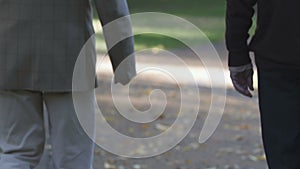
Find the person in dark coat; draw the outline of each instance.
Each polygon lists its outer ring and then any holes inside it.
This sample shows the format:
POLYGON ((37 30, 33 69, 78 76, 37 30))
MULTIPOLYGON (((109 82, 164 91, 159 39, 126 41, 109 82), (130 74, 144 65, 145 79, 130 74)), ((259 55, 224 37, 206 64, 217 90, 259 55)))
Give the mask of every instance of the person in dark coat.
POLYGON ((299 159, 300 155, 300 70, 300 24, 299 20, 300 12, 299 8, 300 1, 294 0, 227 0, 226 25, 226 41, 229 52, 229 66, 231 78, 234 86, 237 91, 246 96, 252 97, 250 90, 254 90, 252 77, 253 75, 253 68, 249 54, 250 51, 254 52, 258 73, 259 104, 261 116, 263 142, 268 164, 270 169, 300 169, 300 163, 299 159), (252 24, 252 18, 255 12, 257 6, 257 25, 255 34, 249 42, 249 30, 252 24))

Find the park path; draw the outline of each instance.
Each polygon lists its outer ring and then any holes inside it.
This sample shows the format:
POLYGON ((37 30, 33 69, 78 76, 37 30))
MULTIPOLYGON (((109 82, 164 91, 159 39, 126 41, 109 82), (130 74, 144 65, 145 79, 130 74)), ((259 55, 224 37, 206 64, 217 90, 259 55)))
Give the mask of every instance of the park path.
MULTIPOLYGON (((194 72, 199 74, 200 82, 198 88, 200 92, 201 104, 197 120, 195 124, 185 139, 172 149, 160 155, 154 157, 142 159, 131 159, 120 157, 103 150, 100 146, 96 146, 95 152, 94 169, 266 169, 266 163, 262 145, 261 136, 260 121, 258 107, 257 93, 255 93, 254 98, 250 99, 243 97, 234 91, 231 86, 228 72, 226 66, 226 59, 227 53, 223 43, 217 43, 215 46, 224 65, 223 70, 225 72, 227 96, 223 117, 217 129, 211 138, 203 144, 198 143, 198 138, 207 114, 210 105, 211 93, 209 82, 205 70, 199 61, 189 50, 183 49, 176 49, 171 51, 185 61, 194 72)), ((112 74, 108 58, 103 64, 98 73, 100 74, 99 83, 101 87, 96 90, 99 105, 108 123, 116 130, 126 135, 134 137, 147 137, 159 134, 171 125, 177 117, 178 107, 180 100, 180 94, 174 81, 167 80, 156 75, 150 74, 142 77, 133 84, 131 88, 131 101, 139 110, 145 110, 150 107, 146 99, 152 90, 157 88, 161 89, 169 99, 163 115, 158 119, 151 123, 142 125, 133 123, 123 118, 118 112, 112 102, 110 90, 110 85, 112 74)), ((154 50, 144 52, 137 55, 137 59, 138 67, 153 66, 168 66, 166 68, 179 75, 185 66, 175 60, 173 56, 168 53, 154 50)), ((191 81, 187 81, 184 76, 179 76, 179 83, 185 85, 189 85, 191 81)), ((46 161, 51 155, 45 156, 44 164, 39 169, 48 169, 46 161)), ((218 65, 212 64, 210 68, 219 69, 218 65)), ((221 93, 215 100, 222 99, 221 93)), ((121 93, 118 97, 127 97, 121 93)), ((139 151, 138 148, 131 151, 139 151)))
MULTIPOLYGON (((226 105, 221 123, 214 134, 205 144, 198 144, 198 138, 207 114, 210 105, 211 93, 209 79, 206 75, 205 69, 193 54, 189 50, 183 49, 177 49, 170 51, 185 61, 193 71, 200 74, 200 82, 199 89, 201 97, 201 104, 196 123, 185 139, 179 144, 171 150, 158 156, 144 159, 129 159, 116 156, 98 147, 96 150, 95 169, 195 169, 266 169, 266 162, 262 146, 257 94, 251 99, 243 97, 234 91, 230 83, 229 74, 227 70, 227 53, 225 49, 224 43, 217 43, 215 47, 224 66, 223 68, 219 68, 217 64, 209 65, 216 69, 224 69, 226 80, 226 86, 227 94, 226 105)), ((180 94, 176 91, 176 87, 172 82, 167 80, 156 75, 143 77, 131 87, 134 92, 131 96, 132 103, 142 110, 149 108, 147 100, 145 99, 151 90, 157 88, 163 89, 166 95, 171 97, 172 99, 168 101, 169 106, 166 107, 163 117, 147 125, 139 125, 131 123, 120 116, 111 102, 109 90, 109 81, 112 72, 108 73, 109 65, 107 68, 103 67, 101 85, 104 87, 98 91, 99 97, 99 105, 104 107, 104 114, 110 124, 118 131, 126 135, 140 137, 145 137, 163 132, 164 128, 169 127, 176 118, 176 109, 180 99, 180 94)), ((152 50, 152 51, 141 52, 137 56, 138 67, 150 66, 159 67, 164 64, 166 69, 173 70, 173 73, 180 74, 185 66, 178 62, 174 58, 170 53, 152 50)), ((188 85, 189 83, 184 76, 179 76, 179 82, 188 85)), ((216 99, 222 99, 221 95, 216 99)))

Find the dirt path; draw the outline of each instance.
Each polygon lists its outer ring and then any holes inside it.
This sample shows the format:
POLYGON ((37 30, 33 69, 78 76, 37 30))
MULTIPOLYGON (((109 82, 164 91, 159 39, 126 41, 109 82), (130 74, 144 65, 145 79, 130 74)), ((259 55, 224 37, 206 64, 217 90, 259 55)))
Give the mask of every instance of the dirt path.
MULTIPOLYGON (((226 87, 227 93, 226 106, 224 111, 222 120, 214 134, 208 141, 203 144, 198 144, 198 138, 210 106, 211 90, 209 87, 200 85, 198 88, 200 92, 201 101, 199 112, 196 123, 184 140, 171 150, 158 156, 142 159, 130 159, 119 157, 108 152, 99 147, 96 147, 94 165, 94 169, 266 169, 266 162, 262 146, 257 95, 252 99, 245 98, 236 93, 229 84, 226 87)), ((153 89, 159 88, 164 92, 168 99, 168 103, 163 115, 155 121, 148 124, 137 124, 124 119, 117 111, 112 102, 110 90, 110 86, 111 72, 102 74, 99 79, 100 87, 96 92, 98 97, 98 104, 102 111, 107 121, 113 128, 127 136, 138 137, 146 137, 158 135, 171 125, 176 120, 180 102, 180 93, 176 84, 163 80, 159 80, 158 76, 149 75, 136 81, 130 88, 131 93, 130 97, 133 104, 138 110, 146 110, 150 107, 147 98, 153 89)), ((180 70, 183 65, 178 64, 172 56, 165 53, 160 53, 154 50, 137 57, 138 64, 163 65, 174 66, 180 70)), ((191 51, 179 49, 171 51, 185 61, 190 67, 201 67, 201 63, 191 51)), ((215 46, 226 69, 226 57, 227 53, 223 43, 215 44, 215 46)), ((120 92, 119 97, 127 97, 120 92)), ((222 98, 222 95, 216 97, 217 100, 222 98)), ((217 65, 211 64, 212 67, 217 65)), ((215 63, 213 59, 211 63, 215 63)), ((131 151, 139 151, 134 149, 131 151)), ((110 138, 104 138, 109 140, 110 138)), ((127 145, 121 142, 121 144, 127 145)))
MULTIPOLYGON (((109 169, 263 169, 267 168, 261 140, 260 121, 258 107, 258 101, 256 96, 252 99, 245 98, 236 93, 230 86, 227 86, 227 96, 226 105, 221 123, 214 134, 205 144, 198 144, 198 138, 207 114, 210 104, 211 94, 211 90, 204 86, 199 86, 201 98, 201 104, 199 114, 196 123, 186 138, 173 149, 165 153, 155 157, 143 159, 126 159, 109 153, 98 147, 96 150, 95 169, 100 169, 104 168, 109 169)), ((149 94, 149 90, 156 88, 163 88, 166 95, 173 96, 164 113, 164 118, 161 118, 145 126, 133 124, 119 116, 117 112, 109 99, 99 99, 99 105, 104 104, 108 113, 104 115, 110 120, 110 125, 124 134, 131 136, 147 136, 150 132, 154 135, 161 132, 157 126, 162 125, 167 127, 172 124, 176 118, 175 114, 179 100, 180 96, 176 90, 176 86, 169 84, 161 83, 157 80, 149 78, 148 81, 137 83, 133 88, 135 93, 131 98, 133 102, 145 97, 149 94)), ((160 53, 156 51, 147 52, 138 56, 138 63, 179 65, 168 53, 160 53)), ((185 61, 190 66, 202 66, 195 55, 191 51, 179 49, 171 51, 185 61)), ((227 54, 224 43, 217 43, 215 46, 225 69, 227 64, 226 58, 227 54)), ((135 105, 142 109, 147 109, 147 101, 143 102, 139 102, 135 105)), ((102 89, 99 95, 109 95, 106 91, 102 89)), ((107 81, 103 79, 102 86, 108 86, 107 81)))
MULTIPOLYGON (((155 157, 143 159, 126 159, 111 154, 98 147, 96 150, 95 165, 95 169, 185 169, 262 169, 266 168, 266 164, 260 137, 260 127, 259 115, 257 105, 257 98, 250 99, 244 98, 237 94, 232 89, 228 89, 226 105, 222 120, 218 128, 214 134, 205 144, 198 144, 198 138, 204 122, 209 105, 210 93, 209 89, 200 87, 201 99, 202 103, 200 107, 200 111, 196 123, 186 138, 181 143, 171 150, 161 155, 155 157)), ((154 122, 147 125, 139 125, 133 124, 119 116, 115 109, 108 99, 99 99, 99 104, 106 105, 104 113, 110 124, 113 127, 118 131, 126 135, 139 137, 144 137, 149 136, 149 133, 154 135, 162 132, 158 126, 160 125, 167 127, 176 119, 174 104, 171 102, 177 102, 177 99, 171 100, 164 113, 164 118, 159 119, 154 122)), ((132 97, 133 102, 139 99, 142 95, 147 93, 148 89, 143 86, 141 87, 136 86, 134 91, 140 94, 132 97)), ((170 86, 165 85, 163 90, 166 94, 177 98, 179 96, 173 93, 174 89, 170 86)), ((141 104, 140 102, 139 108, 147 107, 147 103, 141 104)), ((101 96, 106 95, 102 91, 101 96)), ((119 144, 127 144, 122 142, 119 144)))

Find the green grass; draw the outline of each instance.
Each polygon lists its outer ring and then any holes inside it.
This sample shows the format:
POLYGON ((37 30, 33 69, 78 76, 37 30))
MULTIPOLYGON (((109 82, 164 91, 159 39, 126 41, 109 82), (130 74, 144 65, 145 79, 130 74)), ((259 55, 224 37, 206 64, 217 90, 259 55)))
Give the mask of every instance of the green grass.
POLYGON ((226 0, 128 0, 128 3, 131 11, 135 13, 138 12, 164 12, 184 17, 223 17, 224 15, 225 8, 225 4, 226 0))
MULTIPOLYGON (((129 7, 132 13, 148 12, 160 12, 172 14, 183 18, 189 21, 201 29, 207 36, 212 42, 222 41, 224 38, 225 20, 224 22, 225 4, 226 0, 128 0, 129 7)), ((150 34, 142 35, 136 37, 136 48, 139 49, 157 47, 166 49, 173 48, 178 48, 182 47, 182 44, 176 40, 165 36, 150 34)), ((188 35, 189 32, 186 32, 186 36, 183 38, 191 38, 198 35, 188 35)), ((181 32, 180 28, 178 28, 177 32, 181 32)))
MULTIPOLYGON (((225 23, 225 16, 224 18, 226 7, 225 9, 226 0, 128 0, 128 3, 131 13, 152 12, 160 12, 172 14, 183 18, 189 21, 193 24, 200 28, 210 40, 210 41, 214 43, 224 41, 225 23)), ((166 36, 154 34, 144 34, 135 36, 136 45, 136 49, 139 50, 149 48, 161 48, 165 49, 176 48, 180 48, 184 45, 177 40, 166 36)), ((192 40, 198 34, 191 34, 191 32, 183 32, 180 27, 174 28, 170 27, 170 30, 161 30, 159 23, 158 25, 155 25, 150 29, 154 29, 163 33, 170 31, 174 32, 176 34, 180 34, 180 38, 181 37, 185 39, 192 40)), ((141 27, 134 27, 134 30, 147 31, 147 28, 141 27)), ((251 32, 253 33, 254 29, 252 27, 251 32)), ((97 40, 103 42, 101 38, 97 40)))
POLYGON ((153 34, 145 34, 143 35, 139 35, 135 36, 136 48, 138 50, 150 48, 171 49, 174 48, 184 47, 184 44, 177 40, 176 39, 161 35, 153 34))

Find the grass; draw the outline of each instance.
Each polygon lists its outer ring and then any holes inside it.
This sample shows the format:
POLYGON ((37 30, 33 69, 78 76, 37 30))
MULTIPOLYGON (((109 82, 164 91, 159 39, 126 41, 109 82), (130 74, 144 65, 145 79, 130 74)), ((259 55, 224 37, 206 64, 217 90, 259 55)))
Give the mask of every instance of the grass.
POLYGON ((225 4, 226 0, 172 0, 128 0, 128 3, 131 11, 135 13, 136 12, 164 12, 184 17, 220 17, 224 16, 225 6, 225 4))
MULTIPOLYGON (((225 23, 225 10, 226 0, 128 0, 128 3, 131 13, 152 12, 160 12, 172 14, 178 16, 187 20, 202 30, 209 39, 213 43, 224 41, 225 23)), ((158 48, 167 49, 176 48, 180 48, 184 45, 177 40, 166 36, 155 34, 143 34, 135 36, 136 45, 136 49, 139 50, 149 48, 158 48)), ((198 35, 196 34, 192 34, 189 32, 183 32, 179 25, 177 28, 170 28, 170 30, 177 34, 180 34, 181 37, 189 40, 198 35)), ((156 28, 155 25, 150 29, 156 29, 156 31, 170 31, 168 30, 161 30, 158 24, 156 28)), ((147 30, 147 28, 141 27, 134 27, 134 30, 145 31, 147 30)), ((104 41, 101 38, 97 41, 104 41)), ((250 31, 253 32, 254 28, 250 31)))
MULTIPOLYGON (((224 40, 224 34, 225 24, 224 20, 225 6, 225 0, 161 0, 128 0, 129 7, 132 13, 149 12, 160 12, 172 14, 183 18, 189 21, 195 25, 203 31, 212 42, 216 42, 224 40)), ((144 35, 136 36, 137 49, 143 48, 147 48, 155 47, 167 49, 174 48, 178 48, 182 47, 182 44, 176 40, 165 36, 149 34, 144 35)), ((198 35, 188 35, 189 32, 186 32, 186 38, 191 38, 198 35)), ((178 32, 182 31, 179 27, 178 30, 172 30, 178 32)))

